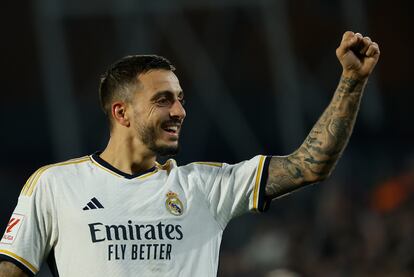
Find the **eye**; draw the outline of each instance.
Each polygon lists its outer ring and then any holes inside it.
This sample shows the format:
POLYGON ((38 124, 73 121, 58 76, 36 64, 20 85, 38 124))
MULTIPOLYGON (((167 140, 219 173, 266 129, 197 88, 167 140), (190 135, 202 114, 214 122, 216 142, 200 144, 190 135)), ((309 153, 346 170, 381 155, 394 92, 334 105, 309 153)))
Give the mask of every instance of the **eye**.
POLYGON ((177 100, 181 103, 182 106, 185 106, 186 101, 184 101, 186 100, 182 98, 177 100))
POLYGON ((171 102, 169 98, 165 97, 160 97, 162 98, 157 99, 156 104, 160 106, 167 106, 171 104, 171 102))

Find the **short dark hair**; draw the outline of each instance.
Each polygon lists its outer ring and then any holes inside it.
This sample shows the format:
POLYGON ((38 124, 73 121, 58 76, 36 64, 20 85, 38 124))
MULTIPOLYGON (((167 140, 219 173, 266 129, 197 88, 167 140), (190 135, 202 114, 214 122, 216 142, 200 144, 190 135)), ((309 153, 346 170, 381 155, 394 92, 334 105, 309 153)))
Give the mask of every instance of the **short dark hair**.
POLYGON ((175 68, 168 59, 157 55, 131 55, 122 58, 110 66, 105 73, 101 76, 99 88, 99 96, 101 107, 107 116, 111 128, 112 127, 111 110, 111 105, 114 100, 132 101, 132 96, 128 88, 139 83, 137 77, 141 74, 154 70, 160 69, 174 71, 175 68))

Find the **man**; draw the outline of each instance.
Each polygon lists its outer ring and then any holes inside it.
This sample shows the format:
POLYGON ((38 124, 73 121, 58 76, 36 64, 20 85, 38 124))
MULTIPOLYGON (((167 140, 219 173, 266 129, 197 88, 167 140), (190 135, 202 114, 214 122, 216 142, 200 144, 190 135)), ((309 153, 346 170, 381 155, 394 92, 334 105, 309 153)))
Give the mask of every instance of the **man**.
POLYGON ((306 185, 321 181, 330 175, 351 134, 362 95, 368 77, 377 63, 380 52, 376 43, 358 33, 346 32, 336 52, 343 69, 339 85, 331 102, 302 145, 293 153, 287 156, 258 156, 235 165, 215 163, 193 163, 179 168, 171 158, 162 166, 155 161, 158 155, 173 155, 177 152, 180 131, 186 114, 184 108, 184 95, 173 67, 166 59, 156 56, 129 56, 115 63, 102 78, 100 89, 101 104, 109 120, 111 135, 106 149, 89 156, 41 168, 29 178, 23 189, 17 206, 0 244, 0 276, 31 276, 37 273, 42 261, 48 258, 54 275, 58 276, 217 276, 218 254, 223 231, 230 219, 249 210, 266 211, 270 201, 306 185))

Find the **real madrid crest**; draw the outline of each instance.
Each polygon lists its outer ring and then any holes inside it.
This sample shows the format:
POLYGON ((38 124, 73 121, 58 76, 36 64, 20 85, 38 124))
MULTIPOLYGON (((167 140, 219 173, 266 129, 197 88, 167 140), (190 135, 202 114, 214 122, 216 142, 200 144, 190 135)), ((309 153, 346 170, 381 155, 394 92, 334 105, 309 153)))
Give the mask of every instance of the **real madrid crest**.
POLYGON ((166 203, 165 202, 167 210, 172 214, 176 216, 179 216, 183 214, 184 208, 183 204, 182 203, 178 197, 177 193, 169 191, 166 195, 167 196, 166 203))

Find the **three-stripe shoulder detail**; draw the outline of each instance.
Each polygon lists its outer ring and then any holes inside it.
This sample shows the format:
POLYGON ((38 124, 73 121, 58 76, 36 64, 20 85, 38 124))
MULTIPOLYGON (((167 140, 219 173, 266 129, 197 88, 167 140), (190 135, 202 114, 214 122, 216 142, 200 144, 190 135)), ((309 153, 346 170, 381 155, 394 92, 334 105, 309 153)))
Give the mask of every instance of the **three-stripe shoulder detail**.
POLYGON ((88 161, 90 161, 90 157, 89 156, 85 156, 83 157, 74 159, 63 162, 47 165, 40 168, 31 175, 25 184, 21 192, 21 195, 27 196, 31 196, 42 174, 48 169, 54 167, 62 166, 81 163, 88 161))
POLYGON ((223 163, 215 162, 194 162, 191 164, 201 165, 205 165, 215 167, 222 167, 223 165, 223 163))

